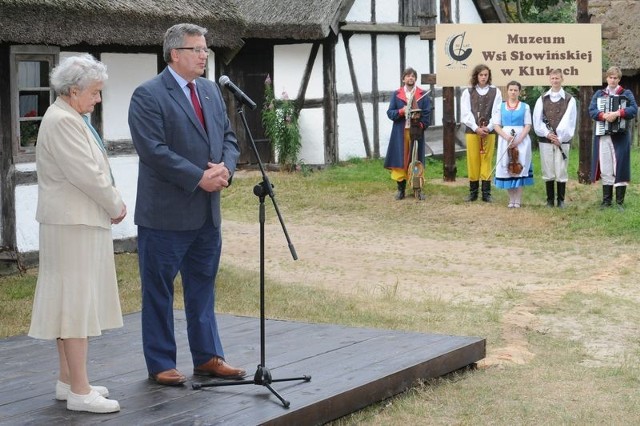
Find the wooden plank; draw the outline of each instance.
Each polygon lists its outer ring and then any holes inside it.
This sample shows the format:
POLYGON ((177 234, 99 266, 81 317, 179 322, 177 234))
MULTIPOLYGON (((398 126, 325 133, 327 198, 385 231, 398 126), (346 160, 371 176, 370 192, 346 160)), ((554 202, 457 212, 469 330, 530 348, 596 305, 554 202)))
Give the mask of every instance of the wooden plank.
POLYGON ((436 74, 421 74, 421 84, 436 84, 436 74))
POLYGON ((178 353, 178 368, 189 377, 188 387, 165 387, 148 380, 141 346, 139 313, 125 316, 125 328, 109 331, 90 342, 89 374, 93 382, 108 386, 113 398, 119 400, 123 411, 108 415, 68 412, 64 403, 54 400, 57 361, 53 343, 23 337, 4 339, 1 348, 4 353, 12 352, 15 361, 21 350, 25 361, 37 356, 38 362, 19 369, 3 364, 0 368, 0 423, 15 424, 91 424, 100 423, 123 424, 158 423, 167 424, 192 424, 196 423, 245 425, 266 424, 314 424, 325 423, 405 390, 417 381, 439 376, 476 362, 485 356, 485 339, 473 337, 464 337, 272 320, 266 320, 266 365, 273 380, 271 387, 292 404, 287 410, 267 387, 253 382, 253 376, 260 361, 259 318, 217 315, 228 361, 246 368, 251 376, 243 384, 192 389, 192 382, 200 383, 203 378, 190 375, 193 367, 188 349, 184 311, 176 311, 175 318, 178 353), (299 379, 305 375, 312 375, 310 383, 299 379))
POLYGON ((420 33, 420 27, 405 26, 401 24, 391 23, 350 23, 340 27, 340 32, 355 33, 378 34, 416 34, 420 33))
POLYGON ((420 39, 423 40, 435 40, 436 38, 436 26, 434 25, 426 25, 420 27, 420 39))

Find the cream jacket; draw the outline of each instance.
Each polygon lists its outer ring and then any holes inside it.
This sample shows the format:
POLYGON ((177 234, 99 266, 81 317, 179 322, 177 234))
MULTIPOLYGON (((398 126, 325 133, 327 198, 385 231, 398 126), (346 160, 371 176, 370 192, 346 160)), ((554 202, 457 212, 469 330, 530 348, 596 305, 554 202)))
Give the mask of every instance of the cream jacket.
POLYGON ((46 111, 39 130, 36 148, 36 162, 38 182, 38 201, 36 215, 36 220, 40 223, 64 225, 75 225, 80 224, 105 228, 111 228, 111 218, 119 217, 124 205, 120 193, 112 184, 111 175, 107 156, 98 145, 91 131, 80 114, 59 97, 46 111))

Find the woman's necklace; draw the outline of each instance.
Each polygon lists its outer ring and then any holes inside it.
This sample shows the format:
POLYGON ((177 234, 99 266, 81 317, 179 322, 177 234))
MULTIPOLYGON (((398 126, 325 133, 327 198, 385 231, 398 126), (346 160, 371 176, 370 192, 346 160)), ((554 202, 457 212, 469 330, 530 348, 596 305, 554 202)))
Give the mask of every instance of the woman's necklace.
POLYGON ((517 100, 515 105, 513 106, 511 106, 511 104, 508 99, 507 102, 507 109, 512 111, 517 109, 519 105, 520 101, 518 100, 517 100))

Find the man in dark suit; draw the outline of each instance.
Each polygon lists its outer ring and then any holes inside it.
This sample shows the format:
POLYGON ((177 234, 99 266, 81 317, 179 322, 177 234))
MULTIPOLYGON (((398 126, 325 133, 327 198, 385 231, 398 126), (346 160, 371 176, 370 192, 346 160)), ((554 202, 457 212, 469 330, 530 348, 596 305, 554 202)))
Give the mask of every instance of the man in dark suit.
POLYGON ((195 374, 231 379, 244 378, 245 370, 230 366, 225 361, 214 312, 215 284, 221 250, 221 233, 220 192, 229 185, 239 154, 237 139, 231 127, 220 91, 216 84, 202 77, 207 63, 208 51, 205 36, 207 30, 194 24, 178 24, 166 31, 163 46, 164 59, 169 64, 159 75, 139 86, 132 96, 129 112, 129 124, 134 145, 139 157, 139 169, 136 206, 134 219, 138 229, 138 248, 142 293, 142 333, 144 354, 150 378, 163 385, 182 385, 187 378, 176 369, 176 345, 174 335, 173 302, 173 282, 179 271, 182 279, 188 338, 195 374))

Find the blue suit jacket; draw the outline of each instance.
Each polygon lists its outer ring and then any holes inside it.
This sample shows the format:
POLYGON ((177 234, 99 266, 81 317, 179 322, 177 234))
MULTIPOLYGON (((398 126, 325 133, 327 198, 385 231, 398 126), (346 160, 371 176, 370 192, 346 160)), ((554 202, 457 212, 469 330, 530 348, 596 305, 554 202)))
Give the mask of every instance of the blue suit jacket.
POLYGON ((167 68, 157 76, 138 87, 133 93, 129 110, 129 124, 134 145, 139 157, 139 170, 134 221, 137 225, 160 230, 182 231, 200 229, 211 212, 214 225, 220 227, 220 192, 209 193, 199 188, 198 184, 209 162, 217 163, 224 162, 230 173, 234 173, 239 152, 236 136, 231 128, 225 104, 218 86, 207 79, 198 78, 196 84, 207 128, 206 133, 197 119, 192 105, 167 68))

